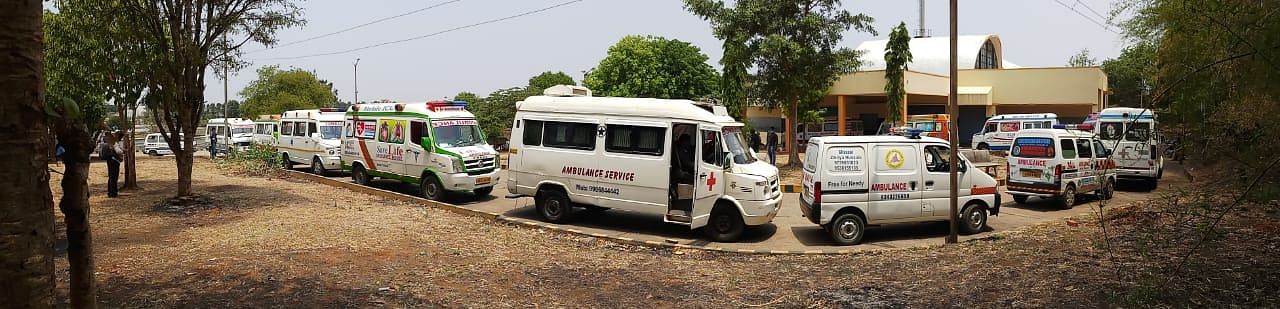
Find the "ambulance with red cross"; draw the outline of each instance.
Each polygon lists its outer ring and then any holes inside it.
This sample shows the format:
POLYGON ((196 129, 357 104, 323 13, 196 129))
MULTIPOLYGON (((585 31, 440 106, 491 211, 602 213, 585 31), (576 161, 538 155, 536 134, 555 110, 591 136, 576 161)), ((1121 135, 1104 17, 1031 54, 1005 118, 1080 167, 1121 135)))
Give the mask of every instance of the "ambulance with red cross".
POLYGON ((615 209, 692 229, 702 229, 711 240, 719 242, 737 241, 747 227, 769 224, 778 212, 782 196, 777 168, 756 158, 743 133, 743 125, 728 115, 724 107, 683 100, 637 98, 593 97, 588 88, 561 85, 548 88, 542 96, 534 96, 517 103, 512 129, 507 187, 512 197, 533 196, 536 211, 543 220, 555 223, 567 222, 574 217, 593 217, 605 209, 615 209))
MULTIPOLYGON (((921 136, 922 130, 912 128, 905 130, 903 135, 814 137, 809 140, 804 162, 800 211, 810 222, 820 225, 836 243, 843 245, 857 244, 861 242, 868 226, 950 220, 950 149, 946 140, 921 136)), ((996 180, 984 172, 970 168, 970 162, 962 156, 958 162, 958 199, 962 231, 967 234, 978 233, 986 228, 988 215, 997 215, 1001 206, 996 180)))
POLYGON ((473 114, 466 110, 466 101, 433 101, 428 102, 358 104, 350 107, 345 114, 342 142, 342 169, 351 173, 354 182, 365 186, 374 178, 392 179, 420 186, 423 197, 439 201, 448 194, 470 192, 480 196, 488 195, 500 178, 499 154, 489 145, 473 114))
POLYGON ((1092 132, 1092 126, 1086 125, 1057 125, 1052 129, 1031 129, 1019 131, 1013 140, 1007 160, 1007 191, 1017 203, 1024 204, 1031 197, 1053 200, 1060 207, 1069 209, 1075 205, 1077 196, 1083 193, 1092 193, 1103 199, 1110 199, 1114 192, 1114 185, 1117 177, 1115 161, 1111 159, 1111 153, 1092 132))

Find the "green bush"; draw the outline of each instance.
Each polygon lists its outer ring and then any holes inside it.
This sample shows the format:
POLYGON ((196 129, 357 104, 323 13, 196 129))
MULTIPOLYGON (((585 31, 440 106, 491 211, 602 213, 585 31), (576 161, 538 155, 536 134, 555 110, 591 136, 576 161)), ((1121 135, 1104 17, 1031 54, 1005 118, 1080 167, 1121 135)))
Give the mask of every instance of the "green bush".
POLYGON ((261 176, 278 174, 282 172, 281 165, 281 159, 276 148, 270 145, 255 144, 243 151, 233 148, 229 154, 217 158, 215 162, 219 168, 225 170, 238 174, 261 176))

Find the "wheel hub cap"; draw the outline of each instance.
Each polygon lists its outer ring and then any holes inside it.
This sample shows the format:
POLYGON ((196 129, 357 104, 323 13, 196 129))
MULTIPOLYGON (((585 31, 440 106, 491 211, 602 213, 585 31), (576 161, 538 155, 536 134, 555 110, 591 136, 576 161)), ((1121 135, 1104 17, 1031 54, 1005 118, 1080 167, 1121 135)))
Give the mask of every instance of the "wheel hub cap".
POLYGON ((839 227, 840 234, 846 238, 851 239, 855 237, 857 232, 856 225, 852 222, 845 221, 841 223, 839 227))

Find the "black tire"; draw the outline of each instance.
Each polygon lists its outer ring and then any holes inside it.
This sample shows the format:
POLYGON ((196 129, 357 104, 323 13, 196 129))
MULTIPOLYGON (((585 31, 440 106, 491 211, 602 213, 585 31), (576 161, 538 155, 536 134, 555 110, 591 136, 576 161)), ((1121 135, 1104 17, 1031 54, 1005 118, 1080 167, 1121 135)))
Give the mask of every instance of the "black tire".
POLYGON ((287 170, 292 169, 294 165, 289 156, 287 153, 281 153, 281 160, 282 168, 287 170))
POLYGON ((1104 183, 1103 187, 1099 191, 1099 197, 1104 200, 1109 200, 1113 198, 1114 194, 1115 187, 1115 183, 1113 180, 1107 179, 1104 183))
POLYGON ((987 224, 987 213, 983 207, 977 204, 971 204, 966 206, 960 217, 960 223, 961 232, 967 235, 979 233, 985 229, 987 224))
POLYGON ((740 214, 734 209, 730 207, 719 207, 713 210, 708 221, 707 226, 703 227, 704 231, 709 239, 716 242, 735 242, 740 239, 745 229, 745 224, 740 214))
POLYGON ((152 150, 147 153, 151 156, 158 156, 158 152, 156 150, 152 150))
POLYGON ((494 186, 490 186, 488 187, 480 188, 473 190, 473 193, 477 196, 486 196, 490 195, 493 190, 494 186))
POLYGON ((979 143, 976 149, 979 150, 989 150, 989 145, 986 143, 979 143))
POLYGON ((1013 195, 1013 200, 1018 204, 1026 204, 1029 198, 1029 196, 1023 195, 1013 195))
POLYGON ((1076 190, 1074 185, 1069 184, 1059 197, 1057 199, 1060 208, 1067 209, 1073 208, 1076 201, 1076 190))
POLYGON ((356 184, 368 186, 370 182, 370 179, 364 167, 360 164, 356 164, 352 171, 352 178, 356 184))
POLYGON ((1144 187, 1145 187, 1147 191, 1153 191, 1157 189, 1158 187, 1158 180, 1154 179, 1144 180, 1144 187))
POLYGON ((421 196, 424 198, 436 201, 440 201, 444 199, 446 193, 439 181, 432 175, 428 174, 423 176, 421 183, 420 181, 421 196))
POLYGON ((570 200, 564 193, 557 190, 542 190, 535 199, 536 210, 541 218, 545 221, 553 223, 564 223, 569 221, 572 217, 572 205, 570 200))
POLYGON ((311 172, 316 175, 324 176, 327 172, 324 167, 319 158, 313 158, 311 165, 311 172))
POLYGON ((844 213, 834 218, 829 224, 828 230, 833 240, 840 245, 855 245, 861 243, 866 228, 864 219, 859 215, 855 213, 844 213))

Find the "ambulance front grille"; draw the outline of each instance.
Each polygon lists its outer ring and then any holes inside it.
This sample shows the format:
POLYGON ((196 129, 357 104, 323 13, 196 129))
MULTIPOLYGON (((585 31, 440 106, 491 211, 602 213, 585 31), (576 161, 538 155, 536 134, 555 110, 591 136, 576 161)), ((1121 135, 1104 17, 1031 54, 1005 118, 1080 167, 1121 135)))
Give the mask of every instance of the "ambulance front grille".
POLYGON ((492 156, 478 159, 470 160, 465 160, 464 163, 465 167, 469 174, 480 174, 487 173, 493 170, 496 166, 497 160, 497 156, 492 156))
POLYGON ((769 179, 769 185, 768 183, 769 191, 769 196, 773 196, 779 194, 780 194, 780 189, 779 180, 776 176, 775 178, 769 179))

